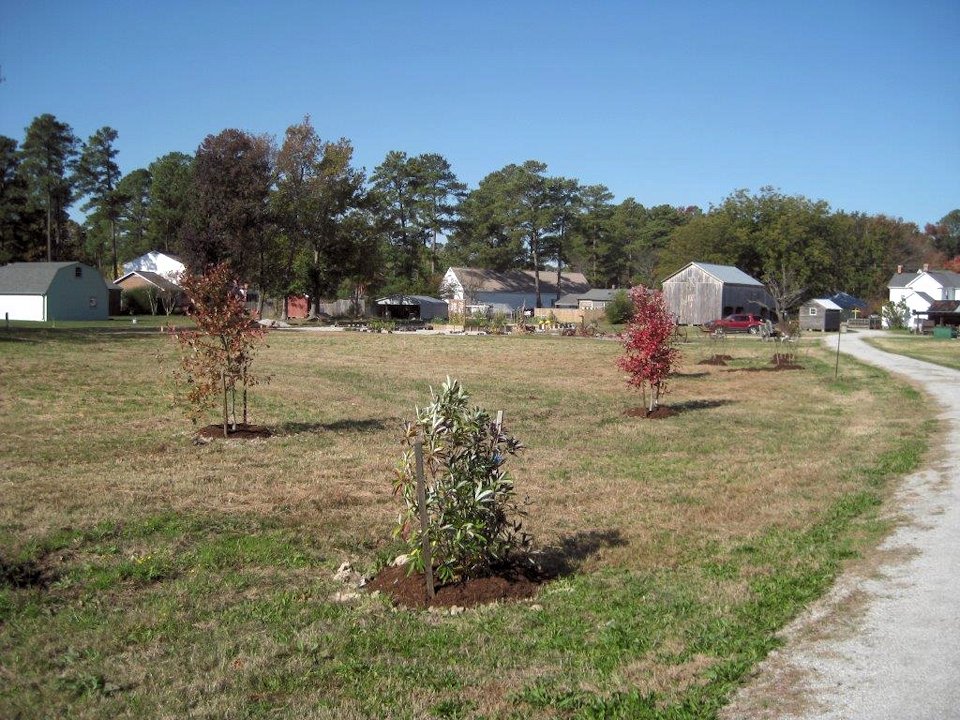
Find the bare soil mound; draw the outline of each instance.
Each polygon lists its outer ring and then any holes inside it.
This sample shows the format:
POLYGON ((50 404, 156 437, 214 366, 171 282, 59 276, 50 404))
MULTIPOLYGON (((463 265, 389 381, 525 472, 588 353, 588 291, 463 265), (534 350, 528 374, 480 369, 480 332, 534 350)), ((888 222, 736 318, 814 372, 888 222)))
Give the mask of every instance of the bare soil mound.
POLYGON ((387 595, 398 605, 413 608, 442 607, 470 607, 502 601, 514 601, 529 598, 535 595, 540 586, 553 578, 530 564, 513 563, 495 569, 489 576, 469 579, 435 588, 434 599, 427 600, 424 573, 407 574, 407 566, 386 567, 372 580, 363 587, 368 591, 379 591, 387 595))

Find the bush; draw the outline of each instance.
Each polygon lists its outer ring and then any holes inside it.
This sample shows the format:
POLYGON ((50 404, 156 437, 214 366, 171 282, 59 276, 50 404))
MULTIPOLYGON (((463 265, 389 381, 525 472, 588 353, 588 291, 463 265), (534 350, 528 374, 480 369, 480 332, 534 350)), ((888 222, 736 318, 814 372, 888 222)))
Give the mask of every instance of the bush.
POLYGON ((897 304, 889 301, 882 306, 881 310, 881 314, 888 328, 896 330, 907 328, 910 316, 910 310, 903 298, 897 304))
POLYGON ((621 290, 615 293, 606 306, 605 313, 607 320, 612 324, 623 324, 629 322, 633 315, 634 311, 633 303, 625 290, 621 290))
POLYGON ((399 465, 394 489, 404 500, 405 508, 399 515, 395 534, 407 541, 411 570, 423 571, 422 536, 416 488, 415 442, 422 441, 426 490, 427 528, 433 565, 438 579, 444 583, 484 574, 515 551, 528 546, 529 540, 518 518, 526 514, 517 502, 514 485, 505 468, 508 458, 523 449, 523 445, 494 422, 483 408, 467 406, 469 398, 459 381, 448 378, 437 393, 431 389, 431 404, 416 409, 416 421, 406 423, 404 441, 407 447, 399 465))

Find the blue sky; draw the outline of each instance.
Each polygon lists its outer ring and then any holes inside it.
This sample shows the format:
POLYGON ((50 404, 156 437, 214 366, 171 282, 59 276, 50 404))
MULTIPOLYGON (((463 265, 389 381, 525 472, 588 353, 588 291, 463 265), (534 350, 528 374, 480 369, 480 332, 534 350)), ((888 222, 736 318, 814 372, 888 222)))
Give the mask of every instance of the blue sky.
POLYGON ((205 136, 232 126, 281 138, 286 127, 309 114, 322 138, 348 137, 355 145, 357 164, 372 170, 389 150, 442 153, 469 186, 508 163, 534 159, 548 163, 550 173, 608 185, 618 201, 631 196, 645 205, 714 205, 736 189, 772 185, 787 193, 827 200, 835 209, 886 214, 925 224, 960 206, 960 6, 957 0, 753 2, 320 2, 63 2, 0 0, 0 133, 22 141, 25 127, 40 113, 51 112, 85 138, 105 124, 117 129, 120 167, 127 173, 172 150, 193 153, 205 136))

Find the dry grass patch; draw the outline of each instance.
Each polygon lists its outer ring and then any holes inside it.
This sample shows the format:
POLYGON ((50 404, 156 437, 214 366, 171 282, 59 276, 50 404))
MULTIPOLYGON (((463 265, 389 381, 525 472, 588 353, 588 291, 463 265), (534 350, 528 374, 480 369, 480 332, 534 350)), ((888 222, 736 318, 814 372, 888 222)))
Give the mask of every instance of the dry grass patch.
POLYGON ((170 340, 152 336, 114 337, 45 335, 39 343, 0 343, 0 497, 0 556, 48 563, 56 576, 48 589, 0 589, 0 670, 26 691, 0 691, 0 715, 33 714, 40 708, 75 717, 141 716, 554 717, 640 702, 639 689, 663 706, 716 705, 741 673, 773 644, 773 633, 828 581, 844 559, 883 530, 869 519, 885 477, 916 461, 922 444, 924 404, 878 372, 851 362, 835 384, 828 353, 813 345, 797 353, 804 370, 786 373, 744 372, 768 364, 772 349, 752 339, 726 341, 721 351, 734 357, 728 368, 695 365, 715 349, 701 342, 685 344, 685 363, 664 402, 682 410, 670 419, 652 421, 624 416, 639 401, 614 366, 617 343, 546 337, 420 337, 362 334, 272 334, 257 363, 272 382, 254 389, 251 420, 276 432, 265 441, 194 444, 165 371, 175 356, 170 340), (334 604, 332 573, 344 558, 370 573, 396 550, 389 535, 399 506, 391 491, 391 472, 400 455, 399 425, 446 375, 461 379, 476 404, 505 411, 507 427, 530 447, 512 466, 519 494, 532 499, 527 527, 547 557, 566 564, 566 574, 530 604, 498 606, 443 618, 393 611, 374 598, 334 604), (673 641, 683 652, 663 651, 673 641))

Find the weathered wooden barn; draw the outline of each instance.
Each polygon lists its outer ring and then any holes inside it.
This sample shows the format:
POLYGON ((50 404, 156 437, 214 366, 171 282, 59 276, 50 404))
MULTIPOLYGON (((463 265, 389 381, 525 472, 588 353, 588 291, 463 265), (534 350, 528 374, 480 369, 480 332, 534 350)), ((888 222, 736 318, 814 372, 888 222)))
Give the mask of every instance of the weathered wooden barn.
POLYGON ((663 281, 663 292, 666 305, 682 325, 699 325, 735 313, 751 313, 765 318, 771 314, 774 302, 762 283, 736 267, 699 262, 692 262, 663 281))
POLYGON ((834 331, 839 331, 840 327, 842 308, 830 299, 812 299, 799 307, 799 322, 801 330, 834 331))

